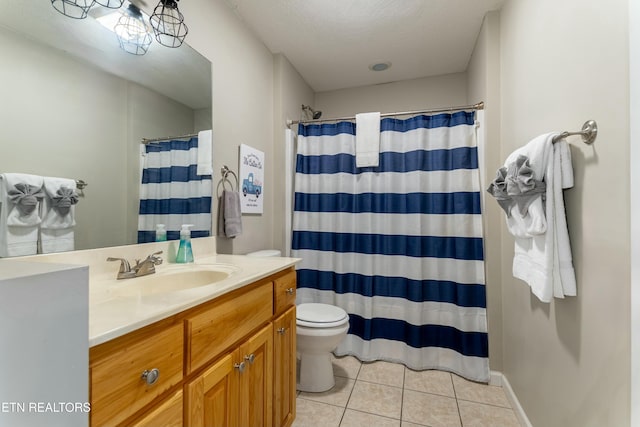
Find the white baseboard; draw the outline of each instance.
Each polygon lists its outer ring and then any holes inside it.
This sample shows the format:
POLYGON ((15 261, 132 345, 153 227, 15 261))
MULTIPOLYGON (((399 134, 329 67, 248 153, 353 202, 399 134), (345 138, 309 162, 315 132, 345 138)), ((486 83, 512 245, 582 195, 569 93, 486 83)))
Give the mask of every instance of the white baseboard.
POLYGON ((501 372, 495 371, 490 371, 490 380, 489 384, 502 387, 513 409, 518 420, 523 427, 533 427, 513 390, 507 378, 501 372))

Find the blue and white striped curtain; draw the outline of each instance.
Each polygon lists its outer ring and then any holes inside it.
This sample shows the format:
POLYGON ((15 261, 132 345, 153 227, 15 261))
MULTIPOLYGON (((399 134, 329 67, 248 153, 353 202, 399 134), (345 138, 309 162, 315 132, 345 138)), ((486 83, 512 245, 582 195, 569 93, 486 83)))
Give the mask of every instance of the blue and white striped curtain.
POLYGON ((292 256, 303 258, 298 267, 298 303, 319 302, 340 306, 350 314, 349 335, 336 350, 337 355, 353 355, 364 361, 384 360, 402 363, 415 370, 438 369, 454 372, 472 380, 487 382, 489 378, 481 202, 474 112, 459 112, 451 114, 422 115, 404 120, 384 118, 381 122, 380 167, 355 168, 355 123, 299 125, 296 164, 292 256))
POLYGON ((143 148, 143 166, 141 183, 138 228, 138 243, 142 243, 155 241, 156 224, 166 224, 167 240, 178 240, 181 224, 193 224, 191 237, 210 237, 211 230, 212 175, 197 175, 197 159, 198 139, 194 137, 189 140, 175 140, 146 144, 143 148))

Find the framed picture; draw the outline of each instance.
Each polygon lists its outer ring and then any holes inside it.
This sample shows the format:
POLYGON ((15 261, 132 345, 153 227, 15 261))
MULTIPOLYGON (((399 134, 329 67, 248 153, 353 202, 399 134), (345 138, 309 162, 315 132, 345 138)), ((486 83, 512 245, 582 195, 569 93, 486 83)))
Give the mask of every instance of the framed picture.
POLYGON ((263 214, 264 186, 264 152, 258 150, 245 144, 241 144, 240 149, 239 186, 241 202, 241 209, 242 213, 254 213, 263 214))

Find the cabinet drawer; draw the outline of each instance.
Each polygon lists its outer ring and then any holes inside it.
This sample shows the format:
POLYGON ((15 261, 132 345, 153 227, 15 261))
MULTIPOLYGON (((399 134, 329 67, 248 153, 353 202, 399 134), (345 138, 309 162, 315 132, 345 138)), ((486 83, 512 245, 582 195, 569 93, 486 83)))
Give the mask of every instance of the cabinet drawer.
POLYGON ((215 302, 205 310, 186 319, 187 328, 187 373, 190 373, 202 366, 208 361, 219 355, 225 350, 252 331, 270 320, 273 312, 273 287, 272 282, 264 282, 256 287, 239 295, 215 302))
POLYGON ((165 427, 183 427, 183 394, 182 390, 180 390, 169 398, 165 399, 159 406, 145 414, 142 418, 133 423, 128 427, 156 427, 160 426, 165 427))
POLYGON ((275 314, 278 314, 284 311, 289 307, 295 304, 296 294, 296 271, 291 271, 285 275, 278 278, 274 281, 275 314))
POLYGON ((92 395, 91 426, 106 426, 115 425, 132 415, 159 395, 182 380, 183 352, 183 326, 178 324, 137 340, 131 340, 123 347, 117 349, 107 356, 97 360, 91 364, 91 391, 92 395), (144 371, 150 371, 156 368, 160 373, 155 383, 149 385, 142 375, 144 371))

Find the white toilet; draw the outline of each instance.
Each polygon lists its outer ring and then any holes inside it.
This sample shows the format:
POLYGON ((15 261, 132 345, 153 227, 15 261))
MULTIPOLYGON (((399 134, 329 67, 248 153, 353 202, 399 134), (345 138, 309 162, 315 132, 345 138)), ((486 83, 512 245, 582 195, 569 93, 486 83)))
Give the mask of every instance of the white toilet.
MULTIPOLYGON (((297 380, 297 389, 306 392, 322 392, 331 389, 335 383, 333 369, 331 361, 331 353, 345 337, 349 329, 349 316, 343 309, 333 305, 314 303, 306 303, 296 306, 296 344, 299 361, 299 372, 297 380)), ((246 254, 250 256, 280 256, 281 252, 277 250, 263 250, 246 254)))
POLYGON ((346 312, 341 308, 333 305, 314 303, 305 303, 297 306, 296 313, 297 335, 297 351, 300 361, 300 368, 297 380, 297 389, 306 392, 322 392, 331 389, 335 383, 333 369, 331 361, 331 353, 345 337, 349 329, 349 318, 346 312))

